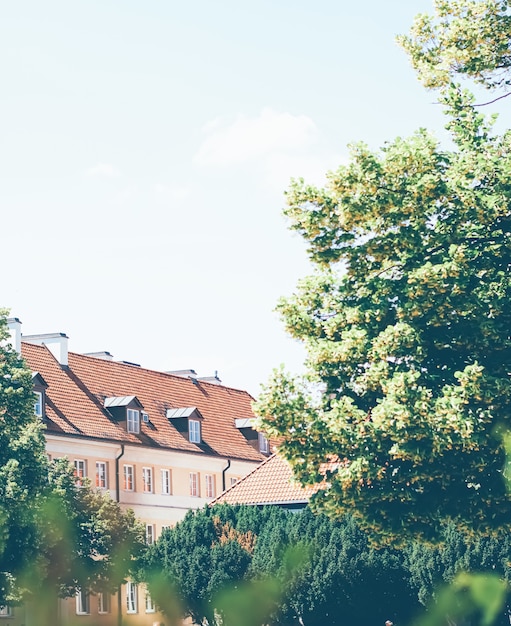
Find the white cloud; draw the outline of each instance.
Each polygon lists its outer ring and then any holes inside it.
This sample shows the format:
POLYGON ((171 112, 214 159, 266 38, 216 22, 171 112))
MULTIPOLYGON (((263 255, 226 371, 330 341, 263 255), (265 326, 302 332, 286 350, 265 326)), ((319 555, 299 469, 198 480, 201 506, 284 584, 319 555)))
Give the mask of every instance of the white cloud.
POLYGON ((171 185, 158 183, 153 186, 153 191, 156 198, 165 202, 175 202, 182 201, 187 198, 190 194, 190 190, 188 187, 176 185, 171 185))
POLYGON ((318 134, 317 128, 312 119, 307 116, 276 112, 270 108, 264 108, 258 117, 250 118, 240 114, 232 124, 223 126, 220 120, 215 120, 207 123, 203 130, 208 135, 204 140, 195 156, 195 161, 201 165, 216 165, 225 166, 255 159, 264 159, 274 153, 286 153, 304 149, 316 141, 318 134))
POLYGON ((85 175, 89 177, 96 177, 111 178, 115 177, 120 176, 120 170, 111 164, 107 163, 99 162, 97 164, 90 168, 85 171, 85 175))
POLYGON ((308 154, 304 155, 290 154, 280 154, 271 155, 267 160, 266 165, 266 178, 268 185, 277 190, 282 190, 287 189, 291 178, 303 178, 308 183, 313 185, 322 186, 326 184, 326 176, 327 172, 337 169, 339 165, 348 163, 347 157, 336 154, 308 154))

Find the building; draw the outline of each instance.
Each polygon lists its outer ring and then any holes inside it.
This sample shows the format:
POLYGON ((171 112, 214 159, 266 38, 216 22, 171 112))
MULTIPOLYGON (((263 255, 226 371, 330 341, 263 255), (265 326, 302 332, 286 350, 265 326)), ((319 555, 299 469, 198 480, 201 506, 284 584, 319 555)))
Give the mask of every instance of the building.
MULTIPOLYGON (((12 317, 9 321, 13 344, 21 353, 32 371, 36 396, 35 411, 46 426, 47 451, 50 458, 67 457, 74 467, 78 480, 88 477, 96 487, 107 492, 124 507, 131 508, 145 525, 147 543, 155 541, 164 527, 174 524, 184 516, 187 510, 202 507, 261 463, 269 454, 268 441, 253 429, 252 397, 246 392, 222 385, 217 376, 201 379, 191 370, 171 373, 150 370, 131 363, 115 361, 109 353, 79 354, 68 351, 68 337, 62 333, 24 336, 21 332, 21 321, 12 317)), ((61 605, 62 623, 90 625, 118 623, 118 605, 129 623, 151 626, 165 621, 157 615, 150 597, 135 584, 129 583, 121 591, 120 601, 113 597, 89 596, 85 591, 61 605)), ((22 624, 22 609, 6 616, 9 624, 22 624)))
POLYGON ((291 468, 287 462, 275 452, 249 473, 213 500, 210 504, 227 504, 234 505, 239 504, 257 506, 275 505, 294 511, 298 511, 304 508, 317 487, 302 487, 294 479, 291 468))

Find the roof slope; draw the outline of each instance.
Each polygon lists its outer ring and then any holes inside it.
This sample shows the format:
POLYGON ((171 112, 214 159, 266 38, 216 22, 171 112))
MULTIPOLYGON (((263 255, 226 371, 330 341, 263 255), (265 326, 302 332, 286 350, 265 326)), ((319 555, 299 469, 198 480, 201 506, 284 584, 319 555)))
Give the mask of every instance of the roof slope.
POLYGON ((238 482, 215 499, 210 504, 224 503, 229 504, 242 504, 253 505, 307 503, 315 488, 313 487, 303 488, 294 481, 291 468, 287 462, 275 453, 263 462, 238 482))
POLYGON ((254 418, 251 405, 253 399, 247 392, 211 383, 191 379, 121 363, 69 352, 69 368, 62 368, 49 350, 44 346, 22 343, 22 353, 32 371, 38 371, 48 384, 46 410, 48 421, 48 431, 72 435, 109 439, 149 446, 153 446, 260 462, 265 457, 251 445, 235 425, 236 418, 254 418), (104 404, 106 398, 135 396, 149 416, 149 424, 141 423, 140 435, 128 433, 110 415, 104 404), (196 407, 204 419, 201 423, 202 444, 193 444, 165 415, 168 408, 196 407))

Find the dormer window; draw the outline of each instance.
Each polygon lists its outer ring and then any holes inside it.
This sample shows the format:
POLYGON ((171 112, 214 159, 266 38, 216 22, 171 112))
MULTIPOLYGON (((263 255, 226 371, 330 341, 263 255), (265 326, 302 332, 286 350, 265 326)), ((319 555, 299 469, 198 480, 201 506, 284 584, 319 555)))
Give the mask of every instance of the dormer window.
POLYGON ((34 403, 34 412, 37 417, 42 418, 45 416, 45 392, 48 386, 48 385, 42 376, 39 373, 35 372, 32 375, 33 386, 34 396, 35 396, 34 403))
POLYGON ((201 439, 200 422, 197 420, 189 419, 188 423, 189 425, 189 441, 193 443, 200 443, 201 439))
POLYGON ((175 427, 184 436, 188 435, 188 439, 191 443, 198 444, 203 443, 201 433, 201 422, 203 417, 197 407, 180 407, 178 408, 167 408, 166 415, 169 420, 175 427))
POLYGON ((141 429, 141 412, 144 413, 142 405, 136 396, 109 397, 105 398, 104 405, 114 420, 121 422, 124 421, 127 433, 139 434, 141 429))
POLYGON ((43 393, 41 392, 34 392, 36 397, 36 399, 34 405, 34 412, 37 417, 42 417, 43 415, 43 393))
POLYGON ((136 434, 140 433, 140 411, 133 409, 127 409, 127 432, 136 434))

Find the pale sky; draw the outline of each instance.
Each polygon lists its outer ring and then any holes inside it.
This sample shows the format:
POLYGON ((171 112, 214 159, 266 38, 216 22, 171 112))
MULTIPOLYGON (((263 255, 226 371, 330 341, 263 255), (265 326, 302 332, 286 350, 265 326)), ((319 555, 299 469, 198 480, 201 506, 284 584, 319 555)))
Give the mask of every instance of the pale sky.
POLYGON ((163 370, 194 368, 200 376, 218 374, 224 384, 257 393, 274 368, 283 362, 290 371, 301 371, 302 349, 287 336, 274 309, 279 296, 292 294, 298 279, 310 272, 303 245, 288 229, 282 214, 284 192, 292 176, 320 183, 324 173, 346 160, 348 142, 363 140, 375 148, 399 135, 404 136, 423 126, 442 134, 443 116, 432 94, 423 90, 393 37, 407 31, 415 13, 432 10, 432 0, 367 0, 361 3, 338 0, 191 0, 183 3, 170 0, 18 0, 0 3, 0 205, 2 220, 2 281, 0 304, 21 320, 23 333, 64 332, 69 336, 69 349, 78 352, 108 350, 116 358, 163 370))

